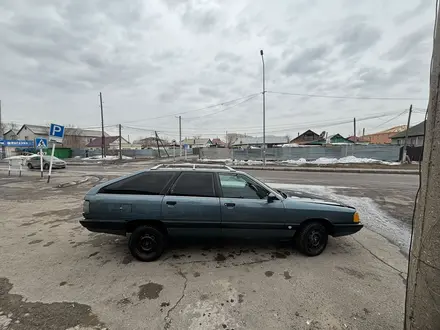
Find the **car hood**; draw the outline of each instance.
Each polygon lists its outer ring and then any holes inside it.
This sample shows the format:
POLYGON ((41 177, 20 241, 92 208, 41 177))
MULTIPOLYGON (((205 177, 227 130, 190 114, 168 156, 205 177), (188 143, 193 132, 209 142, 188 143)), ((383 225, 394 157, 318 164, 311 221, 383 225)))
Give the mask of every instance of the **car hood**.
POLYGON ((331 206, 335 206, 347 208, 355 209, 354 207, 344 204, 332 201, 320 199, 310 198, 301 197, 293 196, 289 196, 286 200, 292 201, 296 201, 304 203, 315 204, 326 205, 331 206))

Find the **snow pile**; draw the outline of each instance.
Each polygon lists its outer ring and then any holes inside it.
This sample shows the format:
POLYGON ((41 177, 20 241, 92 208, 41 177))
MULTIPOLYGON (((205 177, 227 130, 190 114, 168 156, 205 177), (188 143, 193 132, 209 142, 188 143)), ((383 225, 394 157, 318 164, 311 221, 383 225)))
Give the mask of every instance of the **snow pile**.
POLYGON ((6 160, 25 160, 31 157, 36 156, 38 155, 36 154, 32 154, 28 155, 25 155, 11 156, 3 159, 6 160))
POLYGON ((204 159, 200 159, 199 162, 206 163, 218 163, 232 165, 230 164, 237 165, 262 165, 263 163, 262 161, 256 160, 242 160, 222 159, 212 159, 202 158, 204 159))
POLYGON ((401 164, 397 162, 390 162, 369 158, 358 158, 354 156, 346 156, 348 157, 336 158, 328 158, 322 157, 312 161, 308 161, 303 158, 296 160, 291 160, 281 161, 284 163, 296 165, 311 164, 319 165, 340 164, 374 164, 397 165, 401 164))
MULTIPOLYGON (((100 155, 96 156, 94 156, 83 158, 82 159, 82 160, 87 161, 106 160, 118 160, 119 158, 119 156, 107 156, 103 157, 100 155)), ((124 156, 123 154, 122 159, 132 159, 132 157, 124 156)))

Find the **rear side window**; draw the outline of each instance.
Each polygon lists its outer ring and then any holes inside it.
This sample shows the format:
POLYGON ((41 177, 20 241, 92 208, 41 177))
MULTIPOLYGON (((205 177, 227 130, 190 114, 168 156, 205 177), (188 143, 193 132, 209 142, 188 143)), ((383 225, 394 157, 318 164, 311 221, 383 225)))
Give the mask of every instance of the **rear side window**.
POLYGON ((194 172, 183 172, 177 180, 170 192, 171 195, 184 196, 211 197, 215 197, 214 182, 212 173, 194 172))
POLYGON ((174 173, 170 172, 146 172, 122 180, 114 183, 102 188, 99 192, 102 193, 125 194, 136 194, 155 195, 159 195, 168 183, 170 182, 174 175, 174 173))

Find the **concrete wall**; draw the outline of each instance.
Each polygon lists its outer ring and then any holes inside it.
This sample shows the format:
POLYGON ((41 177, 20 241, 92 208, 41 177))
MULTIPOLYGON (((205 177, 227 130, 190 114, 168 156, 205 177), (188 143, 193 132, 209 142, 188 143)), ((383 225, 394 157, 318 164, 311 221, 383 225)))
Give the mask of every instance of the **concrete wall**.
MULTIPOLYGON (((355 156, 359 158, 371 158, 386 161, 399 161, 399 156, 400 146, 392 145, 354 145, 342 146, 309 146, 294 148, 268 148, 266 154, 266 159, 270 161, 296 160, 302 158, 309 160, 315 160, 322 157, 329 158, 340 158, 348 156, 355 156)), ((262 160, 262 153, 261 149, 255 149, 235 150, 224 148, 203 148, 200 152, 200 158, 219 159, 254 160, 262 160)))

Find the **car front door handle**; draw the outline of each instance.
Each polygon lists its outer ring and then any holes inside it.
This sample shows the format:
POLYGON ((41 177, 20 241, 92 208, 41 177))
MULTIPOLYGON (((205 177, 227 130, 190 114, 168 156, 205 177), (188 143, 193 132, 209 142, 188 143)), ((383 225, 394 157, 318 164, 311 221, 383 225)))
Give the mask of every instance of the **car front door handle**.
POLYGON ((225 206, 229 208, 231 208, 235 207, 235 203, 224 203, 225 206))
POLYGON ((176 205, 178 203, 175 201, 167 201, 166 204, 172 206, 176 205))

